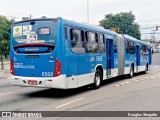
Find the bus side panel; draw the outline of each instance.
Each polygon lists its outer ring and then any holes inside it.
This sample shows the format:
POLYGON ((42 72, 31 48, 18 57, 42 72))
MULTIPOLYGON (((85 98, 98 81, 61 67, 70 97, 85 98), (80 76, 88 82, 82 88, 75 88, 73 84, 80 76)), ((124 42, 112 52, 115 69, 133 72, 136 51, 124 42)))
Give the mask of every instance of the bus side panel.
MULTIPOLYGON (((143 46, 145 45, 141 44, 140 58, 140 61, 139 72, 144 71, 145 71, 147 63, 148 65, 149 63, 149 51, 147 52, 142 49, 142 45, 143 46)), ((148 50, 149 50, 149 49, 148 48, 148 50)))
POLYGON ((140 60, 139 72, 144 71, 145 71, 146 65, 147 64, 149 59, 147 58, 149 58, 148 55, 141 55, 140 60))
MULTIPOLYGON (((66 59, 65 54, 65 46, 64 48, 65 44, 64 39, 64 35, 63 20, 61 19, 59 19, 57 33, 58 33, 57 36, 57 42, 56 49, 57 53, 56 58, 57 56, 56 60, 57 59, 60 61, 61 65, 61 75, 67 76, 66 75, 67 71, 66 66, 66 62, 65 64, 66 59)), ((67 82, 66 78, 62 79, 64 80, 58 79, 62 81, 61 82, 59 81, 61 84, 62 88, 67 89, 67 82)))
MULTIPOLYGON (((91 54, 80 54, 72 52, 71 48, 70 35, 70 29, 72 28, 66 25, 65 28, 67 28, 67 34, 68 38, 66 39, 65 40, 65 49, 66 61, 67 61, 66 65, 68 69, 67 72, 67 83, 68 88, 75 88, 90 84, 91 82, 92 84, 94 80, 94 76, 92 70, 94 71, 94 67, 95 67, 94 61, 90 61, 93 59, 95 60, 95 55, 91 54)), ((73 29, 74 24, 70 26, 72 26, 73 29)), ((78 28, 78 26, 74 27, 77 28, 78 28)))
POLYGON ((90 61, 92 57, 93 58, 97 55, 87 54, 77 54, 77 58, 78 66, 77 70, 78 72, 78 87, 83 86, 88 84, 93 83, 93 82, 92 67, 94 70, 94 67, 97 63, 94 64, 94 61, 90 61))
POLYGON ((136 72, 140 71, 139 70, 138 68, 140 65, 140 47, 137 43, 136 48, 136 72))
POLYGON ((77 88, 78 86, 78 82, 77 78, 78 80, 77 75, 77 62, 76 55, 73 59, 69 59, 68 62, 68 76, 67 80, 68 78, 68 83, 67 88, 77 88))
POLYGON ((125 44, 125 48, 124 46, 125 50, 125 67, 124 74, 129 74, 130 73, 130 69, 132 64, 134 65, 134 73, 136 70, 136 52, 132 54, 133 53, 128 53, 127 51, 126 44, 127 40, 125 38, 125 43, 124 41, 125 44))
POLYGON ((65 34, 67 35, 63 35, 67 37, 65 38, 64 39, 64 44, 65 42, 64 46, 65 50, 64 56, 65 54, 65 61, 64 59, 65 64, 65 68, 66 72, 65 70, 66 76, 66 84, 67 88, 76 88, 78 87, 78 83, 77 70, 77 55, 72 53, 71 51, 70 42, 70 27, 66 26, 64 26, 66 30, 65 29, 65 34))
POLYGON ((130 68, 132 61, 130 54, 127 54, 126 45, 126 39, 124 37, 124 43, 125 47, 124 45, 125 57, 125 63, 124 74, 129 74, 130 72, 130 68))
POLYGON ((112 76, 114 77, 118 76, 118 61, 119 57, 118 59, 118 53, 114 53, 114 67, 112 76))

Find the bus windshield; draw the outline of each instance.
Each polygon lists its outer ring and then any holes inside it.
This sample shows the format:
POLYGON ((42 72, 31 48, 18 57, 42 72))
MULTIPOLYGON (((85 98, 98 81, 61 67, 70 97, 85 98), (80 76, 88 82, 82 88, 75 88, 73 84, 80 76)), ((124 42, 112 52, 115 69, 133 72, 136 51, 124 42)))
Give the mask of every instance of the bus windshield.
POLYGON ((11 44, 13 47, 22 44, 34 43, 41 44, 51 44, 55 45, 56 44, 57 36, 57 21, 51 20, 31 20, 33 21, 28 20, 30 21, 19 22, 15 23, 12 28, 12 35, 11 44))

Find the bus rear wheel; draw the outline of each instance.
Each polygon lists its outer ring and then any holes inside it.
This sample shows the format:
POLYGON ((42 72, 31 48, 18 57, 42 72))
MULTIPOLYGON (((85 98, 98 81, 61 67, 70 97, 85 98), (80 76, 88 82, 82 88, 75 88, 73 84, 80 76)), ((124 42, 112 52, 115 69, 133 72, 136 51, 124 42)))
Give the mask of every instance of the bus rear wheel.
POLYGON ((131 65, 130 70, 129 77, 132 78, 134 73, 134 69, 133 65, 131 65))
POLYGON ((99 89, 101 85, 102 78, 102 74, 100 70, 99 69, 97 70, 96 71, 94 79, 93 88, 95 89, 99 89))

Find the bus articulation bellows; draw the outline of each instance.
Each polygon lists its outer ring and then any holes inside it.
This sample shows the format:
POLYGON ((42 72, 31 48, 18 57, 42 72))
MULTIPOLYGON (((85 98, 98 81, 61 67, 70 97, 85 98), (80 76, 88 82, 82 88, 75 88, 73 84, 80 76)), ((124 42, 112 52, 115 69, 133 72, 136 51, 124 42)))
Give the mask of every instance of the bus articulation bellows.
POLYGON ((76 88, 87 85, 91 85, 95 88, 99 88, 102 81, 111 78, 122 75, 128 75, 133 78, 134 73, 142 72, 146 73, 149 69, 152 61, 151 56, 151 46, 141 41, 127 35, 119 34, 96 26, 92 26, 87 24, 79 23, 61 18, 52 19, 48 18, 42 18, 40 19, 34 19, 22 21, 14 23, 11 27, 10 57, 11 75, 11 81, 13 85, 22 86, 42 87, 51 88, 56 88, 65 89, 76 88))

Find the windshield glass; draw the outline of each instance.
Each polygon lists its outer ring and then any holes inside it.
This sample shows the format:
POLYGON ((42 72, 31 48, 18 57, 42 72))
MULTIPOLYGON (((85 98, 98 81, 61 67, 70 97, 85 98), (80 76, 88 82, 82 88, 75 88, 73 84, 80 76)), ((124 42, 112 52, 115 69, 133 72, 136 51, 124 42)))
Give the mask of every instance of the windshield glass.
POLYGON ((52 20, 40 20, 38 21, 30 21, 17 23, 13 25, 12 32, 12 36, 11 43, 12 41, 12 46, 15 46, 20 44, 35 43, 36 43, 54 44, 54 45, 56 44, 57 36, 57 22, 56 22, 52 20))

